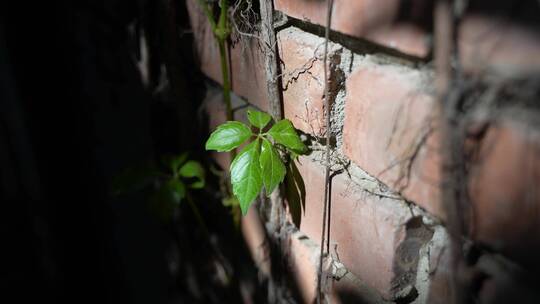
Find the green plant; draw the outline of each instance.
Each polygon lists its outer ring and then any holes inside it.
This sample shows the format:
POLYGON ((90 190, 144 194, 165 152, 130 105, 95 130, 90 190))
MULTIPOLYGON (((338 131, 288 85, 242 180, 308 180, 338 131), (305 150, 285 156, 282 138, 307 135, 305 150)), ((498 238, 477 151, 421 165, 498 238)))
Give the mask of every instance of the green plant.
POLYGON ((197 207, 194 202, 190 191, 193 189, 201 189, 205 187, 205 170, 199 162, 192 160, 188 160, 188 153, 183 153, 178 156, 172 157, 165 157, 162 162, 163 166, 159 167, 152 165, 147 165, 134 168, 129 168, 125 170, 114 179, 113 184, 114 193, 118 195, 130 192, 149 190, 149 199, 150 207, 159 218, 166 222, 170 222, 174 210, 185 200, 189 205, 204 233, 208 234, 206 226, 197 207))
POLYGON ((229 72, 227 61, 227 56, 226 52, 227 46, 227 42, 231 33, 231 28, 230 28, 228 12, 229 6, 228 0, 219 0, 220 13, 217 21, 214 18, 212 10, 213 4, 203 0, 198 0, 199 5, 207 18, 219 48, 221 69, 223 82, 223 99, 226 106, 226 113, 228 121, 233 119, 230 93, 231 89, 230 85, 229 72))
POLYGON ((247 213, 250 206, 264 188, 268 197, 284 179, 288 170, 283 159, 289 156, 294 159, 300 154, 306 153, 307 148, 301 140, 293 125, 289 120, 285 119, 276 122, 268 128, 273 118, 268 114, 263 112, 248 110, 247 114, 251 127, 237 121, 229 121, 219 126, 210 136, 206 143, 206 149, 221 152, 228 152, 246 143, 244 147, 231 163, 230 170, 230 175, 233 192, 239 202, 243 216, 247 213))

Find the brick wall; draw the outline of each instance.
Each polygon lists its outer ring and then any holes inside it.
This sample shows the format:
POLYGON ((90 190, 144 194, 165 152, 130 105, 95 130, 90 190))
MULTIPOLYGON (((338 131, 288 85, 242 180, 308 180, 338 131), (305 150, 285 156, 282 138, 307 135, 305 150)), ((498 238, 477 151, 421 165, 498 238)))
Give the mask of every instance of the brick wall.
MULTIPOLYGON (((356 302, 362 299, 369 303, 390 302, 445 303, 449 295, 449 240, 445 225, 447 218, 441 199, 441 136, 433 84, 435 76, 431 62, 432 44, 432 6, 429 1, 387 1, 335 0, 332 28, 335 32, 329 47, 329 65, 332 94, 331 127, 337 141, 332 156, 333 167, 343 172, 332 179, 331 238, 335 279, 327 290, 333 302, 356 302)), ((465 15, 458 29, 460 61, 467 80, 475 86, 466 99, 474 105, 464 110, 466 115, 464 154, 467 178, 463 181, 469 202, 467 244, 480 248, 480 258, 476 257, 470 273, 482 273, 487 277, 474 293, 481 303, 493 303, 500 299, 499 294, 509 290, 526 297, 529 291, 515 284, 514 276, 521 274, 524 266, 537 265, 535 257, 540 251, 540 137, 540 118, 537 105, 540 58, 540 37, 532 26, 473 7, 465 15)), ((322 137, 326 131, 323 100, 323 42, 320 25, 324 23, 325 1, 299 0, 274 0, 274 7, 290 19, 277 33, 285 116, 299 129, 315 138, 322 137)), ((288 237, 289 264, 305 303, 314 301, 324 193, 324 168, 320 146, 314 145, 311 155, 301 157, 299 169, 306 185, 306 204, 300 224, 288 237)), ((231 47, 232 87, 238 97, 235 104, 245 103, 263 110, 268 109, 263 55, 257 39, 244 37, 231 47)), ((211 80, 221 83, 218 49, 210 30, 194 0, 188 3, 201 70, 211 80)), ((255 211, 244 218, 244 233, 256 261, 267 271, 260 249, 264 241, 264 229, 255 211)), ((206 106, 212 128, 223 121, 225 116, 218 89, 209 89, 206 106)), ((229 160, 221 153, 217 160, 225 169, 229 160)), ((244 119, 245 108, 234 113, 238 119, 244 119)))

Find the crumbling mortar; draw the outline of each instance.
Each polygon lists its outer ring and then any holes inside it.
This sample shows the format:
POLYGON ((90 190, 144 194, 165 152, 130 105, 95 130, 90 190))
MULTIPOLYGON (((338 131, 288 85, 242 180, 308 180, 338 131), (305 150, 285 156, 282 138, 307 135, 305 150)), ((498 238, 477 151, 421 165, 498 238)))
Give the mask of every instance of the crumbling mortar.
POLYGON ((341 149, 343 142, 343 131, 345 111, 346 89, 345 84, 345 80, 350 76, 353 59, 353 54, 349 49, 342 48, 338 54, 340 58, 338 64, 331 65, 331 76, 336 85, 334 86, 336 91, 334 95, 331 112, 331 124, 330 129, 336 140, 336 148, 341 149))
MULTIPOLYGON (((398 301, 401 303, 425 303, 429 294, 430 277, 435 266, 430 264, 432 251, 436 248, 444 247, 446 243, 444 236, 446 232, 439 219, 436 218, 420 207, 411 202, 406 200, 379 181, 348 160, 334 149, 331 158, 333 171, 337 174, 347 174, 349 182, 349 190, 353 192, 358 191, 362 191, 367 195, 371 195, 380 198, 384 197, 392 200, 395 204, 395 208, 405 210, 408 215, 404 220, 408 223, 412 220, 421 220, 424 231, 432 231, 422 238, 410 236, 403 241, 407 243, 404 248, 408 248, 412 243, 414 248, 412 253, 408 252, 409 256, 414 266, 395 278, 394 295, 393 301, 398 301)), ((322 165, 325 163, 320 147, 310 154, 308 161, 312 161, 322 165)), ((338 265, 334 265, 334 275, 339 268, 338 265)), ((395 261, 401 260, 400 252, 395 261)))
POLYGON ((419 295, 412 303, 419 304, 427 303, 429 295, 431 279, 433 275, 436 271, 441 257, 449 244, 449 237, 445 228, 439 224, 435 224, 423 217, 424 224, 432 230, 433 232, 431 239, 423 245, 419 252, 419 257, 415 286, 418 291, 419 295), (432 259, 432 255, 437 255, 437 256, 432 259))

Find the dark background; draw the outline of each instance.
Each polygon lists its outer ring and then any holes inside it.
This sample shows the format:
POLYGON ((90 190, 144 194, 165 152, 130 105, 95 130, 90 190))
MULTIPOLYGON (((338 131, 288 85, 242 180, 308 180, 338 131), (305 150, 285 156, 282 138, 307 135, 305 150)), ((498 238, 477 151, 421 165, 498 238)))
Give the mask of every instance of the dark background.
MULTIPOLYGON (((165 303, 172 283, 168 273, 166 251, 170 241, 162 226, 149 213, 141 196, 111 197, 110 181, 124 168, 143 162, 162 152, 176 152, 191 146, 189 137, 180 142, 182 128, 178 128, 182 115, 193 116, 187 111, 183 112, 167 100, 156 103, 152 91, 158 84, 156 80, 163 52, 158 50, 153 53, 150 89, 144 87, 135 64, 138 55, 137 36, 133 34, 133 23, 150 31, 158 26, 159 1, 137 1, 105 0, 101 1, 8 1, 0 5, 0 188, 2 240, 0 272, 2 283, 0 301, 4 303, 25 303, 29 301, 91 303, 165 303), (175 117, 167 121, 167 115, 175 117)), ((177 22, 188 22, 180 0, 177 22)), ((190 81, 196 81, 191 71, 180 69, 190 81)), ((179 64, 190 59, 178 52, 179 64)), ((160 35, 155 36, 154 45, 159 44, 160 35)), ((184 102, 184 109, 191 109, 190 105, 184 102)))

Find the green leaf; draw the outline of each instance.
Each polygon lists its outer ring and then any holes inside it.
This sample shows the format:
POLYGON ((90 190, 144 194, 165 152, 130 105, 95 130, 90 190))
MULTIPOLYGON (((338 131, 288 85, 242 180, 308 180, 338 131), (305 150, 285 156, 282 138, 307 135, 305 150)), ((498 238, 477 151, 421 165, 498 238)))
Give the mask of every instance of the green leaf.
POLYGON ((245 215, 251 204, 257 197, 261 189, 263 184, 260 165, 259 162, 259 140, 256 140, 245 147, 235 158, 231 165, 231 180, 234 195, 238 198, 243 215, 245 215))
POLYGON ((166 157, 166 161, 170 168, 173 173, 177 173, 182 164, 187 160, 188 154, 189 153, 185 152, 177 156, 170 157, 166 157))
POLYGON ((231 150, 237 147, 243 143, 251 137, 252 133, 249 127, 242 123, 235 121, 229 121, 219 126, 210 136, 206 143, 206 150, 215 150, 219 152, 226 152, 231 150))
POLYGON ((248 119, 252 125, 260 129, 264 128, 270 121, 272 117, 268 114, 263 112, 252 110, 248 110, 247 113, 248 119))
POLYGON ((285 119, 276 123, 268 132, 277 143, 281 144, 291 150, 297 153, 303 153, 307 148, 301 140, 292 124, 289 120, 285 119))
POLYGON ((189 187, 196 189, 200 189, 204 187, 205 183, 205 173, 204 169, 200 163, 196 161, 190 160, 181 167, 179 171, 180 176, 187 178, 194 178, 197 180, 190 184, 189 187))
POLYGON ((285 176, 286 170, 284 165, 278 152, 277 151, 268 140, 264 139, 262 143, 262 147, 260 157, 260 163, 262 171, 263 182, 266 189, 266 193, 269 197, 274 190, 283 180, 285 176))
POLYGON ((174 179, 170 179, 159 188, 150 198, 150 206, 153 213, 164 222, 167 223, 171 221, 172 216, 175 209, 179 204, 185 196, 185 185, 181 181, 174 179))
POLYGON ((163 187, 168 193, 167 195, 174 203, 179 204, 182 200, 185 197, 186 193, 185 185, 180 181, 175 179, 170 179, 163 187))

